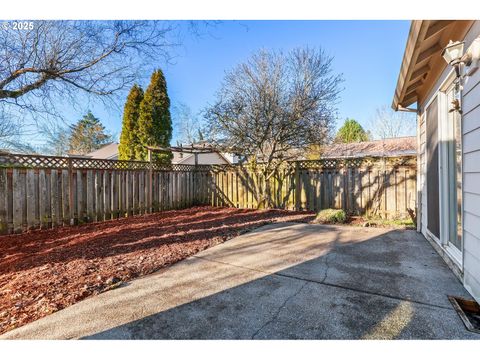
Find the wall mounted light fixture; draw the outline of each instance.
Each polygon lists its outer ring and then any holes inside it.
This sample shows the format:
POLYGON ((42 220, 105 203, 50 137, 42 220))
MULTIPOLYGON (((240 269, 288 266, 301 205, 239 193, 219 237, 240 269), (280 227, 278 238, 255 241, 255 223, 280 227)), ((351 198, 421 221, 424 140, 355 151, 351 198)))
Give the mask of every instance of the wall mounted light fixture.
POLYGON ((460 84, 462 86, 466 77, 470 76, 479 68, 480 56, 480 37, 477 37, 472 43, 464 55, 464 42, 456 41, 454 42, 450 40, 448 44, 443 50, 441 55, 447 63, 455 68, 457 80, 460 84))
POLYGON ((461 115, 462 111, 461 106, 460 92, 463 88, 466 79, 474 74, 479 67, 480 57, 480 35, 472 43, 464 55, 464 42, 454 41, 456 42, 450 41, 448 44, 443 50, 441 55, 447 63, 455 68, 456 75, 455 84, 455 98, 452 102, 452 108, 448 111, 458 111, 461 115))

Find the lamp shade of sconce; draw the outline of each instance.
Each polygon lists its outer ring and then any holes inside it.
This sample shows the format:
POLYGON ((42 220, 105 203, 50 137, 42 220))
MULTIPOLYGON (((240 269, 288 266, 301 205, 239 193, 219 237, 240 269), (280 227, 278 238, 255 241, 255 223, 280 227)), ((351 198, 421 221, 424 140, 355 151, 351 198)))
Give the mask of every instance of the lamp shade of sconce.
POLYGON ((459 63, 460 62, 463 55, 464 46, 464 42, 458 42, 460 41, 452 42, 451 39, 447 46, 443 49, 442 53, 442 57, 444 58, 447 63, 453 66, 459 63))

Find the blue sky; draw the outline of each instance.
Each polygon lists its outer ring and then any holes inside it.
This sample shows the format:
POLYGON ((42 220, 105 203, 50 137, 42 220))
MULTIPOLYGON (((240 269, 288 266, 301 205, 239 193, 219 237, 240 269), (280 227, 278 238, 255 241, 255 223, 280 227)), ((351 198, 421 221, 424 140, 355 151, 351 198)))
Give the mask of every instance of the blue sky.
MULTIPOLYGON (((186 35, 181 46, 174 51, 176 56, 170 65, 161 61, 157 64, 152 64, 152 68, 161 67, 164 71, 172 104, 183 103, 189 106, 194 114, 199 112, 215 100, 215 94, 227 70, 244 61, 254 52, 261 48, 288 50, 299 46, 322 47, 327 53, 335 58, 333 64, 334 72, 343 73, 345 80, 344 84, 345 89, 341 94, 339 107, 337 128, 346 117, 354 118, 367 128, 377 108, 383 105, 390 106, 410 25, 410 21, 333 21, 329 20, 317 21, 275 21, 226 21, 209 28, 208 33, 199 37, 186 35)), ((121 112, 107 111, 100 105, 91 106, 94 115, 98 116, 110 132, 119 135, 121 128, 121 112)), ((71 111, 72 122, 82 117, 80 112, 71 111)), ((144 88, 149 84, 147 79, 141 84, 144 88)), ((172 144, 176 141, 175 129, 172 144)))

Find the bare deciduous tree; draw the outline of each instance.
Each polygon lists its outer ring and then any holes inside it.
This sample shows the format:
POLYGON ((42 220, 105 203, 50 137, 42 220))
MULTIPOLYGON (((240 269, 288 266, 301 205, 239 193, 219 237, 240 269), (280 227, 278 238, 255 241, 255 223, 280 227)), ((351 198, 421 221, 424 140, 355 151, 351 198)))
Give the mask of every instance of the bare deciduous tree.
POLYGON ((39 129, 39 133, 45 138, 45 142, 44 146, 40 149, 42 153, 58 156, 65 156, 69 154, 69 147, 70 143, 69 139, 71 135, 71 129, 67 126, 55 121, 49 121, 42 123, 39 129))
POLYGON ((412 113, 396 111, 387 106, 383 106, 377 109, 374 117, 370 123, 370 130, 374 137, 380 139, 390 138, 404 136, 414 135, 416 130, 416 114, 412 113))
POLYGON ((0 106, 0 149, 17 151, 25 148, 26 146, 19 139, 23 131, 23 124, 16 117, 9 113, 4 108, 0 106))
POLYGON ((0 114, 0 148, 9 148, 8 143, 14 139, 16 135, 19 131, 18 126, 12 121, 0 114))
POLYGON ((183 144, 190 144, 196 142, 199 138, 199 131, 201 127, 200 121, 197 116, 193 114, 190 108, 185 103, 179 103, 175 105, 173 110, 174 116, 174 122, 175 126, 178 130, 178 140, 183 144))
POLYGON ((333 129, 336 107, 343 79, 341 75, 334 74, 332 70, 333 58, 328 56, 320 49, 299 48, 288 53, 268 51, 263 50, 255 54, 247 61, 226 74, 224 81, 217 95, 218 99, 207 111, 206 116, 210 131, 218 142, 235 152, 245 155, 249 160, 249 166, 260 173, 264 180, 262 186, 256 189, 260 206, 272 207, 272 200, 269 196, 270 192, 270 179, 286 161, 293 159, 310 145, 324 143, 333 129))

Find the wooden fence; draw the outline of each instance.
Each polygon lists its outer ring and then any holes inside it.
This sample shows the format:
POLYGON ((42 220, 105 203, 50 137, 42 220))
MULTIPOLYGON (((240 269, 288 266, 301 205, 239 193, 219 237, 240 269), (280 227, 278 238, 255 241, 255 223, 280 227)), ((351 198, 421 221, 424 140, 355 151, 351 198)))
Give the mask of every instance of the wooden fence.
POLYGON ((207 203, 207 183, 209 179, 209 167, 200 166, 196 168, 192 166, 159 167, 147 162, 133 162, 123 161, 10 154, 0 154, 0 233, 15 233, 37 228, 48 228, 94 221, 101 221, 165 210, 186 208, 199 203, 207 203))
MULTIPOLYGON (((174 165, 167 167, 160 167, 148 162, 138 162, 9 154, 0 154, 0 233, 17 233, 31 229, 70 225, 94 221, 101 221, 165 210, 186 208, 195 205, 231 206, 242 208, 257 208, 260 198, 254 189, 264 180, 260 175, 245 171, 236 166, 174 165)), ((407 216, 409 209, 415 209, 415 158, 395 159, 369 159, 302 161, 293 163, 271 179, 271 196, 277 208, 304 210, 319 210, 325 208, 342 208, 353 214, 370 213, 385 217, 407 216)))
MULTIPOLYGON (((328 208, 345 209, 349 214, 378 216, 385 218, 401 218, 410 217, 416 206, 416 157, 403 157, 401 158, 381 158, 336 160, 304 161, 295 162, 293 166, 282 170, 274 177, 270 179, 270 196, 275 208, 317 211, 328 208)), ((227 168, 223 170, 212 171, 212 180, 214 187, 212 205, 219 206, 232 206, 242 208, 256 208, 260 200, 254 189, 265 185, 265 180, 258 174, 254 175, 234 168, 227 168)))

